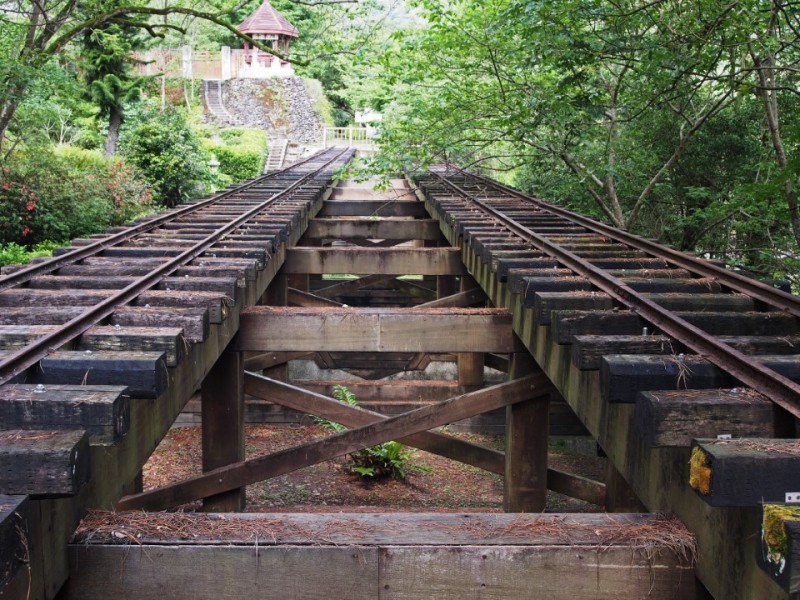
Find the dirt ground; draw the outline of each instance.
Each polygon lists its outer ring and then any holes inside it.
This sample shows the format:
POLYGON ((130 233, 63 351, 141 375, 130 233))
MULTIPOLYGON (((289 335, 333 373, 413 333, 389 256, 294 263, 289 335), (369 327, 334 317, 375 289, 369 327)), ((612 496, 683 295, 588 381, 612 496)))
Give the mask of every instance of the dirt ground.
MULTIPOLYGON (((350 473, 345 457, 309 467, 247 488, 247 512, 341 512, 400 511, 471 511, 500 512, 502 503, 503 483, 500 476, 422 451, 416 451, 411 463, 422 466, 424 470, 411 469, 404 480, 383 479, 375 480, 350 473)), ((171 430, 144 467, 144 488, 149 489, 173 482, 201 472, 201 443, 200 428, 184 427, 171 430)), ((307 442, 328 434, 320 426, 282 426, 248 425, 246 433, 246 456, 251 458, 307 442)), ((553 442, 550 449, 549 463, 551 467, 602 481, 605 470, 605 459, 573 451, 568 444, 553 442)), ((548 491, 547 510, 555 512, 593 512, 603 510, 597 506, 548 491)), ((457 437, 498 449, 503 447, 503 437, 482 434, 454 433, 457 437)))

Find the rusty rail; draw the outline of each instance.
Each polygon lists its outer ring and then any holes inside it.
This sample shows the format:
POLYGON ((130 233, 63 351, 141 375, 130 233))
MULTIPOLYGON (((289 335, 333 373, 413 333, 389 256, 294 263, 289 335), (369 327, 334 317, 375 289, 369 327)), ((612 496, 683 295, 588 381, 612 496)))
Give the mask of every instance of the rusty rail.
MULTIPOLYGON (((557 259, 568 268, 585 277, 595 286, 635 312, 652 324, 746 385, 761 393, 795 417, 800 418, 800 385, 787 378, 722 342, 635 291, 624 282, 566 249, 552 242, 492 207, 441 175, 432 171, 430 172, 458 194, 472 202, 501 223, 511 231, 539 250, 557 259)), ((645 252, 666 259, 662 250, 667 250, 653 243, 645 252)), ((585 218, 575 219, 570 211, 558 211, 558 215, 583 226, 585 218)), ((729 272, 717 267, 716 277, 726 286, 729 272)), ((615 234, 614 239, 627 243, 617 230, 613 230, 615 234)), ((550 206, 542 203, 541 209, 553 212, 550 206)), ((797 299, 782 292, 797 306, 797 299)), ((505 193, 505 186, 498 186, 505 193)), ((605 225, 602 229, 613 229, 605 225)), ((598 223, 588 218, 594 224, 598 223)))
MULTIPOLYGON (((38 338, 0 361, 0 385, 5 384, 15 376, 35 364, 45 356, 59 347, 82 334, 89 328, 111 315, 116 308, 129 302, 177 269, 185 265, 207 250, 221 238, 237 228, 281 197, 293 191, 315 176, 348 152, 348 148, 330 153, 334 155, 321 166, 305 174, 286 188, 274 194, 198 242, 190 248, 82 313, 65 324, 57 331, 38 338)), ((188 213, 178 211, 168 214, 166 219, 160 223, 167 222, 188 213)), ((253 185, 252 182, 225 193, 228 195, 245 190, 253 185)), ((326 152, 313 155, 310 160, 320 159, 326 152)), ((107 246, 101 246, 88 255, 95 254, 107 246)), ((143 232, 135 228, 137 235, 143 232)), ((133 235, 124 238, 130 239, 133 235)))

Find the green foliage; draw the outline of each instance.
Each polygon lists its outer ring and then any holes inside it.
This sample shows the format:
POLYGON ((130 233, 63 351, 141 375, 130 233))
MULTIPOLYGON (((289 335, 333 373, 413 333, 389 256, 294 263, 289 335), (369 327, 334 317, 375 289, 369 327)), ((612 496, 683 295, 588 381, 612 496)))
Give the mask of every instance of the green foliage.
POLYGON ((134 129, 123 136, 123 150, 125 157, 136 166, 152 189, 154 201, 164 206, 172 207, 203 191, 212 178, 208 165, 209 158, 206 152, 202 149, 198 138, 187 122, 182 112, 173 108, 169 108, 163 113, 153 113, 146 116, 134 129))
POLYGON ((263 171, 268 146, 266 131, 255 129, 230 128, 218 131, 219 140, 204 139, 202 145, 207 153, 216 157, 220 163, 219 172, 228 177, 230 182, 235 183, 254 178, 260 175, 263 171))
POLYGON ((22 148, 9 157, 0 167, 0 214, 5 215, 0 221, 0 244, 14 243, 29 248, 48 240, 62 240, 99 233, 111 226, 121 224, 150 210, 150 193, 138 179, 132 167, 119 160, 106 159, 98 152, 65 147, 55 149, 45 146, 30 148, 22 148))
POLYGON ((6 244, 0 244, 0 266, 15 264, 24 264, 35 258, 51 256, 55 248, 68 245, 68 242, 59 242, 45 241, 34 245, 32 249, 26 247, 13 242, 6 244))
MULTIPOLYGON (((398 442, 390 441, 372 447, 357 451, 348 455, 351 471, 363 477, 404 479, 409 469, 420 471, 427 471, 426 468, 411 462, 415 451, 398 442)), ((333 397, 337 400, 351 406, 358 406, 357 397, 345 386, 336 384, 333 388, 333 397)), ((314 417, 315 422, 330 431, 337 433, 347 430, 341 424, 319 417, 314 417)))

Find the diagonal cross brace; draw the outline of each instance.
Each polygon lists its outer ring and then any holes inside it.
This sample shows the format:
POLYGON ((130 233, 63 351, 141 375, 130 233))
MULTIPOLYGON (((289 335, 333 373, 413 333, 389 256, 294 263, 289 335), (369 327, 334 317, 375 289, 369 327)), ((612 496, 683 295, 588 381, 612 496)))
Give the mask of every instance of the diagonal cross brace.
MULTIPOLYGON (((332 398, 282 382, 246 371, 245 376, 245 393, 257 398, 273 402, 292 409, 311 414, 339 423, 349 428, 362 426, 386 419, 386 415, 344 403, 332 398)), ((501 475, 506 471, 504 453, 468 442, 440 433, 425 431, 412 434, 397 441, 404 444, 480 468, 501 475)))
POLYGON ((181 482, 123 498, 117 506, 117 510, 161 510, 265 480, 391 440, 406 436, 549 393, 554 388, 545 375, 536 374, 455 397, 431 406, 424 407, 380 421, 275 453, 215 469, 181 482))

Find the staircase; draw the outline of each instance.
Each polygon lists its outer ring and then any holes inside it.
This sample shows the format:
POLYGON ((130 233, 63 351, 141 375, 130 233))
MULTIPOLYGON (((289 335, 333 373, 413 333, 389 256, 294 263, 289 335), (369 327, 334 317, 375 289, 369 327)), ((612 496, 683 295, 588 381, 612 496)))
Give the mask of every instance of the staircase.
POLYGON ((222 86, 220 80, 204 80, 203 91, 203 100, 207 111, 220 126, 235 126, 239 124, 237 119, 228 112, 224 105, 222 95, 222 86))
POLYGON ((287 150, 289 143, 288 139, 275 139, 270 141, 269 146, 269 153, 265 164, 264 171, 265 173, 283 168, 284 163, 286 158, 287 150))

